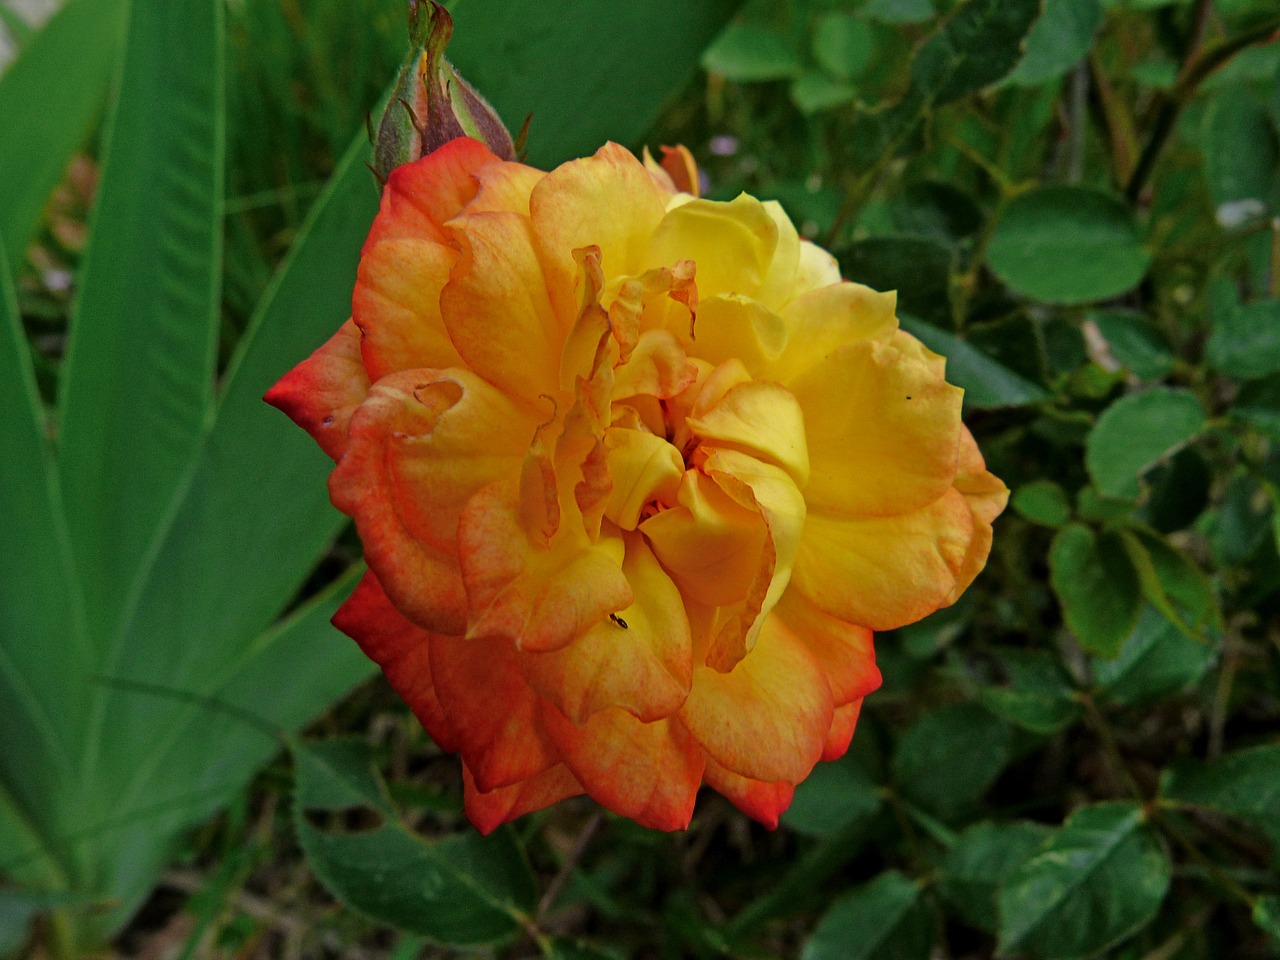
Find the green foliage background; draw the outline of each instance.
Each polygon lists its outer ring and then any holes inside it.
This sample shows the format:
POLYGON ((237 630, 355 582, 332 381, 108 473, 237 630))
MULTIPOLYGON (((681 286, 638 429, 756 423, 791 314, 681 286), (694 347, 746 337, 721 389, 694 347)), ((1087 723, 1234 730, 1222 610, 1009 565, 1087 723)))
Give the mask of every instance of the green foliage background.
POLYGON ((704 0, 676 6, 559 0, 514 9, 495 0, 456 0, 453 60, 517 128, 531 110, 530 160, 545 167, 614 139, 690 146, 718 199, 743 191, 780 200, 806 234, 834 250, 847 277, 898 293, 903 324, 947 360, 988 463, 1014 490, 987 570, 958 605, 876 641, 885 686, 868 700, 849 757, 815 770, 774 834, 706 795, 687 835, 657 835, 571 800, 481 840, 462 821, 458 773, 326 619, 358 573, 358 544, 324 500, 325 459, 257 397, 344 319, 356 254, 376 201, 360 130, 403 55, 403 9, 392 0, 201 0, 175 8, 133 0, 72 0, 44 30, 17 30, 21 55, 0 77, 0 505, 8 529, 0 543, 0 952, 59 957, 168 948, 174 956, 981 958, 1175 960, 1280 957, 1280 95, 1280 18, 1270 0, 704 0))

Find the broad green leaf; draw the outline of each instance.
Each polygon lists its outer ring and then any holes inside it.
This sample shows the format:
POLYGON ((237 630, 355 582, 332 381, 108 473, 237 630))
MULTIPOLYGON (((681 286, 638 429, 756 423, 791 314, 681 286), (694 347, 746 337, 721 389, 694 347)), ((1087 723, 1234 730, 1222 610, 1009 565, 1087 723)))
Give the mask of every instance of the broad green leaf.
POLYGON ((1029 821, 1014 821, 1006 823, 982 822, 963 831, 949 849, 939 867, 938 890, 965 923, 986 932, 995 933, 998 926, 996 895, 999 885, 1029 858, 1051 833, 1049 826, 1029 821))
POLYGON ((1224 205, 1252 201, 1260 205, 1259 214, 1263 212, 1275 181, 1280 150, 1275 129, 1265 108, 1247 87, 1240 85, 1218 92, 1204 114, 1200 138, 1205 156, 1204 173, 1212 200, 1219 209, 1219 218, 1228 221, 1231 215, 1222 209, 1224 205))
POLYGON ((1141 929, 1154 917, 1168 889, 1172 870, 1157 835, 1145 824, 1142 809, 1132 803, 1112 803, 1082 808, 1073 813, 1040 849, 1000 885, 999 898, 999 954, 1030 954, 1044 960, 1072 960, 1097 954, 1141 929))
POLYGON ((1221 619, 1212 584, 1191 558, 1173 547, 1164 539, 1151 534, 1125 530, 1119 536, 1139 578, 1143 594, 1148 602, 1180 630, 1190 637, 1204 641, 1206 629, 1218 627, 1221 619))
POLYGON ((1176 361, 1172 349, 1160 334, 1153 328, 1142 314, 1129 311, 1106 310, 1091 312, 1090 318, 1101 334, 1116 361, 1141 380, 1155 380, 1167 376, 1174 368, 1176 361))
POLYGON ((1230 475, 1217 510, 1213 514, 1214 523, 1211 528, 1211 541, 1216 562, 1224 566, 1242 563, 1252 556, 1270 535, 1274 512, 1273 493, 1247 470, 1240 468, 1230 475))
POLYGON ((1109 701, 1126 706, 1153 701, 1176 694, 1194 684, 1205 674, 1215 657, 1213 648, 1186 635, 1151 607, 1146 607, 1136 627, 1113 659, 1095 658, 1092 662, 1092 673, 1096 684, 1109 701))
POLYGON ((1224 755, 1215 762, 1207 763, 1184 761, 1166 772, 1162 778, 1160 792, 1162 799, 1202 807, 1254 822, 1263 827, 1275 841, 1280 842, 1280 744, 1269 744, 1234 751, 1224 755))
POLYGON ((4 231, 6 259, 15 267, 25 259, 26 246, 40 219, 47 198, 62 176, 72 154, 83 146, 106 101, 109 82, 117 63, 129 3, 125 0, 69 0, 23 49, 17 60, 0 78, 0 165, 0 226, 4 231))
POLYGON ((1156 466, 1146 477, 1150 492, 1138 515, 1157 531, 1167 534, 1185 529, 1193 524, 1209 506, 1214 480, 1213 470, 1197 448, 1188 446, 1176 452, 1164 462, 1156 466))
POLYGON ((906 316, 900 316, 901 326, 933 351, 947 357, 947 380, 965 390, 965 403, 973 409, 987 409, 1030 405, 1050 399, 1047 391, 997 362, 966 341, 934 326, 906 316))
POLYGON ((136 593, 138 576, 155 534, 174 506, 212 414, 212 389, 220 308, 224 160, 223 3, 207 0, 193 5, 133 4, 120 84, 71 326, 70 341, 60 383, 59 465, 70 532, 82 576, 90 628, 100 635, 109 666, 116 625, 136 593))
POLYGON ((32 921, 38 916, 61 907, 86 905, 83 898, 69 893, 39 893, 20 890, 0 889, 0 956, 16 955, 27 939, 32 921))
POLYGON ((928 660, 959 637, 972 620, 976 598, 976 594, 966 591, 956 603, 938 610, 916 622, 896 629, 891 634, 901 642, 903 650, 911 657, 920 660, 928 660))
POLYGON ((1032 522, 1051 527, 1060 527, 1070 520, 1072 509, 1070 500, 1060 486, 1050 480, 1038 480, 1022 486, 1013 491, 1010 503, 1016 512, 1032 522))
POLYGON ((1246 384, 1230 409, 1231 418, 1246 422, 1273 440, 1280 442, 1280 377, 1271 377, 1264 380, 1246 384))
POLYGON ((802 960, 928 960, 934 941, 934 924, 916 883, 898 871, 886 871, 874 880, 839 899, 828 909, 800 952, 802 960))
POLYGON ((802 68, 799 59, 783 36, 763 26, 750 23, 735 23, 726 27, 702 55, 702 66, 710 72, 718 74, 733 82, 756 82, 789 79, 799 75, 802 68))
POLYGON ((994 273, 1018 294, 1047 303, 1080 304, 1116 296, 1134 287, 1144 276, 1151 260, 1131 211, 1119 198, 1096 190, 1071 186, 1049 186, 1032 189, 1011 202, 1001 217, 987 250, 987 262, 994 273))
POLYGON ((962 703, 943 707, 925 714, 905 732, 894 753, 892 766, 894 780, 904 795, 923 808, 947 820, 957 817, 971 809, 1012 758, 1013 741, 1012 730, 1005 722, 976 704, 962 703))
POLYGON ((1047 735, 1055 733, 1070 725, 1079 717, 1080 711, 1074 688, 1056 656, 1044 651, 1015 649, 999 649, 999 664, 1009 680, 1005 686, 983 687, 980 699, 986 708, 1012 725, 1036 734, 1047 735))
POLYGON ((856 91, 846 83, 832 79, 824 74, 817 72, 806 72, 791 83, 790 94, 792 101, 803 114, 810 115, 844 106, 854 101, 856 97, 856 91))
POLYGON ((1097 535, 1089 527, 1074 522, 1058 531, 1054 539, 1049 558, 1051 585, 1060 602, 1068 626, 1086 650, 1104 657, 1115 656, 1135 626, 1142 608, 1140 583, 1122 543, 1112 534, 1097 535))
POLYGON ((1280 300, 1270 299, 1248 304, 1215 318, 1214 328, 1206 345, 1208 362, 1217 370, 1241 380, 1254 380, 1280 372, 1280 300))
POLYGON ((788 828, 806 836, 829 837, 841 831, 854 821, 874 815, 882 807, 881 789, 868 775, 862 766, 847 758, 836 762, 817 765, 806 779, 797 786, 792 803, 780 820, 788 828))
MULTIPOLYGON (((76 730, 84 704, 68 701, 67 687, 90 659, 44 412, 35 384, 29 346, 21 324, 4 250, 0 243, 0 450, 4 450, 4 466, 0 473, 0 515, 5 518, 4 544, 0 552, 0 724, 5 746, 0 752, 0 850, 25 857, 23 868, 9 867, 13 874, 33 882, 47 881, 58 872, 46 857, 65 858, 65 851, 37 853, 30 848, 58 835, 59 815, 74 807, 75 756, 80 747, 76 730)), ((0 854, 0 870, 6 869, 4 854, 0 854)))
POLYGON ((374 919, 455 947, 496 943, 518 933, 527 924, 536 895, 532 874, 512 831, 503 829, 486 838, 469 829, 440 840, 427 840, 407 828, 399 819, 361 744, 342 741, 294 742, 292 749, 296 766, 295 827, 311 868, 336 898, 374 919), (365 818, 376 823, 373 828, 348 832, 315 825, 333 815, 363 809, 365 818))
POLYGON ((974 236, 982 227, 985 215, 976 200, 966 192, 950 184, 935 180, 926 180, 907 184, 901 196, 890 206, 890 214, 895 230, 900 233, 930 238, 951 246, 958 246, 974 236))
POLYGON ((814 27, 812 47, 815 60, 829 73, 835 77, 847 80, 859 75, 869 62, 875 50, 875 33, 865 19, 845 13, 835 12, 824 15, 814 27))
POLYGON ((934 16, 936 12, 933 0, 869 0, 862 11, 862 15, 870 20, 891 24, 914 24, 926 22, 934 16))
POLYGON ((836 252, 844 277, 881 291, 897 291, 899 311, 941 327, 952 328, 955 324, 950 289, 950 280, 955 254, 948 245, 926 237, 914 236, 876 237, 854 241, 836 252))
POLYGON ((489 99, 514 130, 532 113, 527 161, 542 168, 595 151, 606 139, 632 145, 649 130, 665 102, 685 85, 696 70, 699 56, 740 5, 740 0, 692 0, 678 4, 618 4, 612 0, 557 0, 521 6, 519 16, 512 16, 509 0, 469 0, 456 6, 449 56, 466 78, 489 99))
POLYGON ((1046 0, 1044 13, 1026 39, 1025 54, 1006 82, 1021 86, 1032 86, 1061 77, 1084 58, 1092 44, 1093 38, 1104 19, 1104 12, 1098 0, 1046 0))
POLYGON ((1086 440, 1085 464, 1099 491, 1108 496, 1133 499, 1140 493, 1139 478, 1156 463, 1195 438, 1206 427, 1207 415, 1201 402, 1192 393, 1166 388, 1155 388, 1126 396, 1107 407, 1086 440))

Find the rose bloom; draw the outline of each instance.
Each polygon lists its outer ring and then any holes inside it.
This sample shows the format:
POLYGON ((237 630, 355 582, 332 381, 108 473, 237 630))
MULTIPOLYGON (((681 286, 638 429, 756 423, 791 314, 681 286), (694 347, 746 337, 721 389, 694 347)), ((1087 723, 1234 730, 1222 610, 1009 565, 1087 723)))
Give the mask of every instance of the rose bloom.
POLYGON ((879 684, 871 633, 908 624, 957 599, 984 564, 1007 490, 989 471, 960 417, 962 391, 944 381, 944 361, 897 327, 894 297, 842 279, 833 257, 799 237, 781 207, 743 195, 727 203, 695 198, 697 175, 686 150, 642 162, 614 143, 548 173, 497 158, 476 141, 461 138, 391 173, 360 263, 351 322, 269 391, 268 399, 310 432, 337 464, 329 484, 334 504, 355 520, 370 570, 333 622, 362 645, 443 749, 461 753, 467 814, 481 831, 578 793, 657 830, 685 828, 704 782, 771 828, 813 766, 846 752, 863 698, 879 684))

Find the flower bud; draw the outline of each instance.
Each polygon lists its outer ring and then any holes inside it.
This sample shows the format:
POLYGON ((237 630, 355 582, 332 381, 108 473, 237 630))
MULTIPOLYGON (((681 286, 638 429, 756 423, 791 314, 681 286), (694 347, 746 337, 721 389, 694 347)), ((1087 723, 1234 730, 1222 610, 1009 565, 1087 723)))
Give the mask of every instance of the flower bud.
POLYGON ((514 160, 517 152, 512 137, 491 105, 459 74, 443 55, 453 30, 452 17, 435 1, 410 0, 409 13, 410 52, 399 74, 394 92, 379 122, 374 145, 373 173, 384 183, 393 168, 420 158, 459 136, 466 136, 484 143, 493 154, 504 160, 514 160))

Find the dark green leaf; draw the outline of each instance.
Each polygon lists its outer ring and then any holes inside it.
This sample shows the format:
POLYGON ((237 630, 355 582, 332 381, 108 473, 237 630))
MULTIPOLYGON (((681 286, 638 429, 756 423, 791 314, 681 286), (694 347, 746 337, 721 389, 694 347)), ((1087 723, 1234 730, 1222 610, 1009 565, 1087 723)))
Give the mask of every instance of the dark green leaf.
POLYGON ((922 236, 943 242, 948 245, 957 245, 974 236, 983 224, 983 212, 974 199, 963 191, 949 184, 937 181, 922 181, 909 184, 890 211, 895 229, 902 234, 922 236))
POLYGON ((862 766, 847 758, 839 761, 817 765, 806 780, 797 786, 792 804, 781 818, 783 824, 798 833, 815 837, 829 837, 841 831, 855 821, 875 814, 881 806, 881 789, 871 779, 862 766))
POLYGON ((1196 639, 1205 640, 1205 631, 1220 628, 1221 617, 1211 582, 1190 557, 1173 547, 1163 538, 1146 533, 1124 531, 1120 535, 1141 583, 1143 594, 1152 605, 1181 631, 1196 639))
POLYGON ((1280 377, 1272 377, 1267 379, 1246 385, 1231 408, 1230 413, 1232 417, 1244 421, 1280 443, 1280 377))
POLYGON ((1214 477, 1212 469, 1198 449, 1185 447, 1149 473, 1147 478, 1151 493, 1141 512, 1151 526, 1163 533, 1170 533, 1184 529, 1193 524, 1209 504, 1214 477))
POLYGON ((855 241, 837 252, 842 271, 847 278, 881 291, 897 291, 899 310, 935 325, 949 328, 954 325, 950 288, 950 275, 953 267, 954 253, 948 246, 924 237, 877 237, 855 241))
POLYGON ((869 0, 862 12, 867 19, 890 24, 912 24, 923 23, 936 15, 933 0, 869 0))
POLYGON ((1142 605, 1139 580, 1120 541, 1111 534, 1096 535, 1089 527, 1074 523, 1061 529, 1054 538, 1049 558, 1051 583, 1062 607, 1067 624, 1085 649, 1102 656, 1115 656, 1136 624, 1142 605))
POLYGON ((1103 22, 1104 12, 1098 0, 1046 0, 1044 13, 1027 37, 1025 55, 1008 79, 1008 83, 1024 86, 1032 86, 1061 77, 1080 61, 1088 52, 1094 35, 1103 22))
POLYGON ((1280 372, 1280 300, 1255 301, 1216 318, 1213 331, 1207 343, 1207 357, 1211 365, 1222 372, 1242 380, 1254 380, 1280 372))
POLYGON ((1273 498, 1262 484, 1246 470, 1240 469, 1231 476, 1214 517, 1216 521, 1212 528, 1212 541, 1215 558, 1220 565, 1231 565, 1241 563, 1253 555, 1270 535, 1273 510, 1273 498))
POLYGON ((965 923, 990 933, 996 933, 998 922, 996 895, 999 885, 1029 858, 1051 833, 1049 826, 1028 821, 1015 821, 1006 823, 985 822, 969 827, 956 838, 939 867, 938 890, 965 923))
POLYGON ((1090 317, 1105 341, 1114 359, 1138 378, 1144 380, 1155 380, 1167 376, 1174 368, 1176 362, 1172 350, 1164 339, 1146 320, 1141 313, 1115 310, 1092 312, 1090 317))
POLYGON ((544 168, 594 151, 607 139, 633 145, 650 129, 666 101, 684 86, 696 70, 699 56, 738 8, 741 0, 691 0, 677 4, 617 3, 613 0, 557 0, 521 6, 519 16, 512 16, 509 0, 468 0, 453 9, 455 31, 448 50, 449 57, 467 79, 486 96, 513 130, 532 114, 528 145, 528 163, 544 168))
POLYGON ((1014 292, 1045 303, 1078 304, 1114 297, 1134 287, 1145 275, 1150 259, 1129 207, 1111 194, 1081 187, 1050 186, 1033 189, 1015 199, 1004 211, 987 250, 988 265, 1014 292))
POLYGON ((1254 904, 1253 919, 1257 926, 1268 934, 1276 946, 1280 946, 1280 895, 1260 896, 1254 904))
POLYGON ((834 76, 845 80, 858 76, 867 65, 875 49, 875 34, 865 19, 848 14, 836 12, 825 15, 817 23, 814 29, 812 43, 814 58, 827 71, 834 76))
POLYGON ((892 635, 900 640, 904 650, 912 657, 918 659, 928 659, 955 640, 971 622, 975 603, 975 594, 966 591, 956 603, 942 608, 914 623, 895 629, 892 635))
POLYGON ((1195 396, 1185 391, 1154 387, 1144 392, 1123 397, 1104 411, 1087 438, 1085 461, 1089 472, 1100 492, 1108 496, 1133 499, 1139 495, 1139 477, 1161 459, 1194 439, 1205 428, 1207 416, 1203 406, 1195 396))
POLYGON ((1265 828, 1276 841, 1280 843, 1280 745, 1271 744, 1229 752, 1211 764, 1184 760, 1165 773, 1161 785, 1161 795, 1163 799, 1206 808, 1254 822, 1265 828))
POLYGON ((982 688, 981 702, 992 712, 1011 724, 1033 733, 1044 735, 1056 733, 1075 721, 1081 713, 1074 689, 1056 657, 1044 651, 1009 649, 999 651, 1000 662, 1009 680, 1007 686, 982 688))
POLYGON ((791 83, 790 90, 791 99, 803 114, 810 115, 833 109, 853 102, 856 96, 854 89, 842 81, 833 80, 825 75, 817 72, 806 72, 791 83))
POLYGON ((916 883, 897 871, 887 871, 869 883, 836 901, 828 910, 802 948, 800 960, 927 960, 933 945, 933 924, 916 883))
POLYGON ((799 58, 782 36, 762 26, 746 23, 735 23, 726 28, 706 50, 702 57, 702 66, 709 71, 718 74, 733 82, 752 82, 788 79, 799 75, 801 68, 799 58))
POLYGON ((1224 216, 1223 205, 1251 201, 1259 205, 1258 214, 1263 213, 1276 173, 1277 159, 1280 152, 1275 130, 1263 104, 1244 86, 1234 86, 1218 93, 1204 115, 1201 136, 1205 157, 1204 171, 1213 201, 1219 208, 1219 218, 1230 221, 1232 214, 1224 216))
POLYGON ((904 795, 921 807, 945 819, 952 819, 970 810, 1012 758, 1013 732, 1005 722, 976 704, 966 703, 941 707, 922 716, 904 734, 893 756, 893 778, 904 795))
POLYGON ((477 945, 501 941, 521 930, 536 895, 532 875, 512 832, 503 829, 485 839, 471 830, 431 842, 413 833, 395 818, 384 789, 364 752, 347 741, 296 742, 293 746, 296 768, 295 827, 311 868, 335 897, 372 918, 449 945, 477 945), (378 827, 346 833, 322 829, 311 822, 315 816, 361 806, 375 813, 378 827))
POLYGON ((1039 480, 1017 488, 1012 494, 1011 505, 1015 511, 1030 521, 1049 527, 1060 527, 1070 520, 1072 510, 1071 504, 1065 492, 1054 482, 1047 480, 1039 480))
POLYGON ((1045 960, 1067 960, 1095 955, 1138 931, 1154 917, 1168 889, 1172 868, 1157 836, 1145 825, 1141 808, 1132 803, 1112 803, 1078 809, 1038 852, 1006 879, 999 891, 999 954, 1028 953, 1045 960))
POLYGON ((1152 701, 1178 693, 1198 681, 1215 658, 1213 648, 1187 636, 1151 607, 1147 607, 1143 612, 1135 629, 1127 639, 1114 659, 1094 658, 1091 671, 1098 687, 1110 701, 1123 705, 1130 705, 1152 701))
POLYGON ((108 674, 117 624, 136 595, 138 574, 181 491, 213 412, 213 379, 219 326, 225 141, 223 73, 225 3, 207 0, 185 5, 132 4, 116 112, 111 121, 103 173, 77 295, 60 387, 59 462, 69 527, 83 581, 89 624, 104 637, 108 674))
POLYGON ((105 103, 109 81, 116 66, 129 5, 125 0, 70 0, 23 49, 17 61, 0 77, 0 168, 0 225, 3 229, 7 259, 14 266, 24 261, 27 244, 39 221, 48 196, 63 175, 71 155, 84 144, 105 103))
POLYGON ((934 326, 907 316, 900 316, 901 327, 915 336, 931 350, 947 358, 947 379, 965 390, 965 402, 970 408, 979 409, 1025 406, 1047 400, 1049 396, 1044 389, 1020 376, 989 357, 968 342, 934 326))

